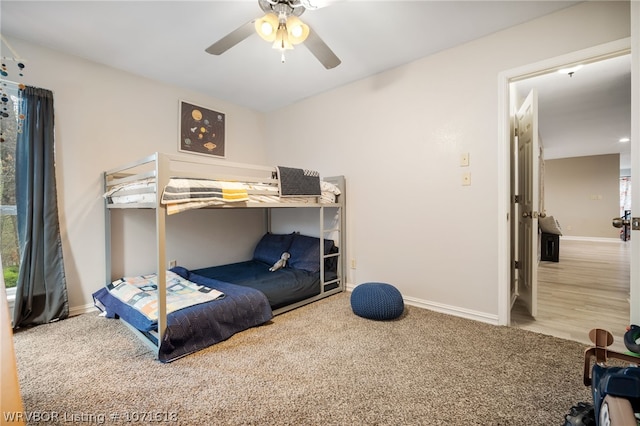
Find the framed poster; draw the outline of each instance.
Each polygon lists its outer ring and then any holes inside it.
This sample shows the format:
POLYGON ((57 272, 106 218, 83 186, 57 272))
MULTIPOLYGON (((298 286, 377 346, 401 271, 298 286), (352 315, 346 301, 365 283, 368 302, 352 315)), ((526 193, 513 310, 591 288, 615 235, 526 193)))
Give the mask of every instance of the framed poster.
POLYGON ((187 102, 181 100, 179 107, 179 141, 178 150, 182 152, 219 157, 225 157, 225 114, 220 112, 215 111, 187 102))

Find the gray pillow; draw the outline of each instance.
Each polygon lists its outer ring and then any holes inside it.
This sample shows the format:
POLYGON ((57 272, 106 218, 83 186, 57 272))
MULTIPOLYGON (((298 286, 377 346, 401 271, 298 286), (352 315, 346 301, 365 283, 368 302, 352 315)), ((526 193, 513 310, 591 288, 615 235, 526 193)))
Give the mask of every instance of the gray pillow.
POLYGON ((553 234, 558 235, 562 235, 562 231, 558 222, 553 216, 547 216, 543 218, 539 218, 538 223, 539 223, 539 227, 543 233, 553 234))

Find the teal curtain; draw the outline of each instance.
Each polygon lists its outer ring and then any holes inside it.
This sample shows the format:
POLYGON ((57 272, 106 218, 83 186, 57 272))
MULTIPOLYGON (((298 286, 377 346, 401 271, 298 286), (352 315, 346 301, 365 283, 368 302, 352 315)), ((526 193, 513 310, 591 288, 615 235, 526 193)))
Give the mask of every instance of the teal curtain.
POLYGON ((19 250, 21 258, 20 269, 17 282, 13 321, 14 328, 51 322, 68 317, 68 299, 58 216, 55 170, 53 92, 44 89, 27 87, 23 91, 19 111, 24 115, 22 130, 18 135, 16 150, 16 198, 19 250))

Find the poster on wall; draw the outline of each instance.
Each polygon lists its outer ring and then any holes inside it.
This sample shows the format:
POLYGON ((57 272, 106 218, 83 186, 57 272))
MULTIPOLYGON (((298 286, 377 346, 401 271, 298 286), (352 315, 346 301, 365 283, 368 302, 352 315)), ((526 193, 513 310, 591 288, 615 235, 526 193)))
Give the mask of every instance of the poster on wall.
POLYGON ((219 157, 225 157, 225 114, 220 112, 187 102, 181 100, 179 110, 180 110, 179 129, 179 143, 178 150, 182 152, 219 157))

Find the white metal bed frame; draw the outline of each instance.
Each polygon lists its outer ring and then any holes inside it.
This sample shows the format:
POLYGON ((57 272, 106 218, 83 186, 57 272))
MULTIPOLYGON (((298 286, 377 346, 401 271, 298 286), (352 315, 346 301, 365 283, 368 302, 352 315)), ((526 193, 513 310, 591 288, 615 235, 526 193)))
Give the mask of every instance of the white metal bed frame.
MULTIPOLYGON (((156 221, 156 264, 158 284, 158 334, 147 334, 122 321, 157 352, 167 327, 166 296, 166 267, 168 263, 166 255, 166 206, 161 203, 162 191, 172 177, 223 180, 259 183, 277 183, 275 167, 261 166, 183 155, 175 155, 156 152, 146 157, 103 172, 104 187, 105 193, 116 185, 133 182, 149 178, 155 178, 155 189, 151 187, 129 191, 129 195, 156 192, 155 201, 123 204, 111 203, 105 198, 105 265, 106 283, 112 282, 111 243, 111 209, 154 209, 156 221)), ((337 186, 341 192, 335 203, 253 202, 232 203, 206 208, 259 208, 265 210, 265 224, 267 231, 271 231, 271 208, 319 208, 320 272, 320 294, 273 311, 274 316, 337 293, 344 291, 346 266, 345 247, 345 180, 343 176, 335 176, 322 179, 337 186), (324 254, 324 236, 338 233, 339 253, 324 254), (324 260, 337 256, 337 277, 325 282, 324 260), (338 222, 336 228, 324 229, 325 208, 337 209, 338 222), (335 288, 324 290, 330 284, 337 284, 335 288)))

